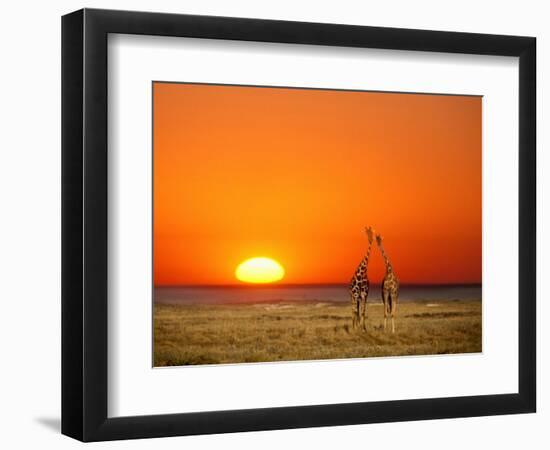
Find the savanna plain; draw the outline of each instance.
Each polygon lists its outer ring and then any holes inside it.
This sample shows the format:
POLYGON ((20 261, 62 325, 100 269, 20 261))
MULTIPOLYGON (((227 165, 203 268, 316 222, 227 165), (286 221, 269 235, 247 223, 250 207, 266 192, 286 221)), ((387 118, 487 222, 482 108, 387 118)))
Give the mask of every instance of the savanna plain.
POLYGON ((154 366, 177 366, 188 365, 334 359, 390 356, 473 353, 482 351, 482 303, 478 300, 456 300, 439 302, 432 300, 399 303, 394 333, 392 333, 390 319, 384 329, 383 305, 379 303, 369 303, 365 330, 351 328, 350 305, 339 302, 277 302, 246 304, 203 305, 182 305, 156 304, 154 308, 154 366))

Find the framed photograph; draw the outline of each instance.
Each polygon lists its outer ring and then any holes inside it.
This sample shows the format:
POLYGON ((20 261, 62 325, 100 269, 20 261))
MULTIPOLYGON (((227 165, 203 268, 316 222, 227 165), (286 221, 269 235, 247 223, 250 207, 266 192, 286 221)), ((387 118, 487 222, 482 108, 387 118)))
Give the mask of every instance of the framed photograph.
POLYGON ((84 9, 62 17, 62 433, 83 441, 93 441, 536 412, 536 39, 525 37, 232 18, 84 9))

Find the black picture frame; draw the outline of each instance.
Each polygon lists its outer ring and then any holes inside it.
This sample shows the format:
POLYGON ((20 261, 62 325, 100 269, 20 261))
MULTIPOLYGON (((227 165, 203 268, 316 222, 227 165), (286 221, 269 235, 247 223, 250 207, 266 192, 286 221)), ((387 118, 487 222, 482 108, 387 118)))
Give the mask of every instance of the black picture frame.
POLYGON ((536 52, 536 38, 526 37, 401 29, 237 18, 83 9, 62 17, 62 433, 83 441, 91 441, 356 424, 536 412, 536 52), (108 247, 107 208, 107 37, 109 33, 202 38, 232 40, 472 54, 514 56, 519 57, 519 286, 518 295, 519 319, 519 392, 493 395, 287 407, 109 418, 107 414, 108 383, 107 378, 107 251, 108 247))

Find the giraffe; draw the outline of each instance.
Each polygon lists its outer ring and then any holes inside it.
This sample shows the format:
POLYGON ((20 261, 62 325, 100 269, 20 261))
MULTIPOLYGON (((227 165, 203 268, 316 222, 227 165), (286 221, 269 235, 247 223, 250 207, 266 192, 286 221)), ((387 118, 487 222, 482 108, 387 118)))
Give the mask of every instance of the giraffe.
POLYGON ((386 323, 388 314, 391 314, 392 333, 396 332, 395 331, 394 316, 396 315, 399 289, 399 280, 393 269, 392 265, 383 248, 383 240, 380 234, 376 234, 376 241, 378 246, 385 261, 386 271, 382 284, 382 298, 384 306, 384 329, 386 329, 386 323))
POLYGON ((370 256, 371 246, 373 239, 373 231, 370 226, 365 229, 368 239, 368 247, 366 255, 363 258, 358 266, 350 283, 349 289, 351 298, 352 314, 352 326, 354 330, 358 325, 362 325, 363 330, 366 330, 366 305, 369 287, 369 282, 367 276, 368 261, 370 256))

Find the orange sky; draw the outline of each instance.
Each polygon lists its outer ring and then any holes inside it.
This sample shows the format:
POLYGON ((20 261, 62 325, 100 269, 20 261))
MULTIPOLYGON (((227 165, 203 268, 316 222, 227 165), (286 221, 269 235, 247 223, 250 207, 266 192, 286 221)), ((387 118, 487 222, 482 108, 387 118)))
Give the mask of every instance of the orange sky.
MULTIPOLYGON (((348 283, 368 244, 362 228, 369 223, 383 235, 387 252, 402 283, 481 283, 481 97, 427 95, 154 83, 154 285, 227 284, 239 283, 233 274, 238 263, 253 256, 268 256, 280 262, 287 270, 283 283, 348 283)), ((369 280, 379 284, 384 272, 383 260, 374 245, 369 267, 369 280)))

